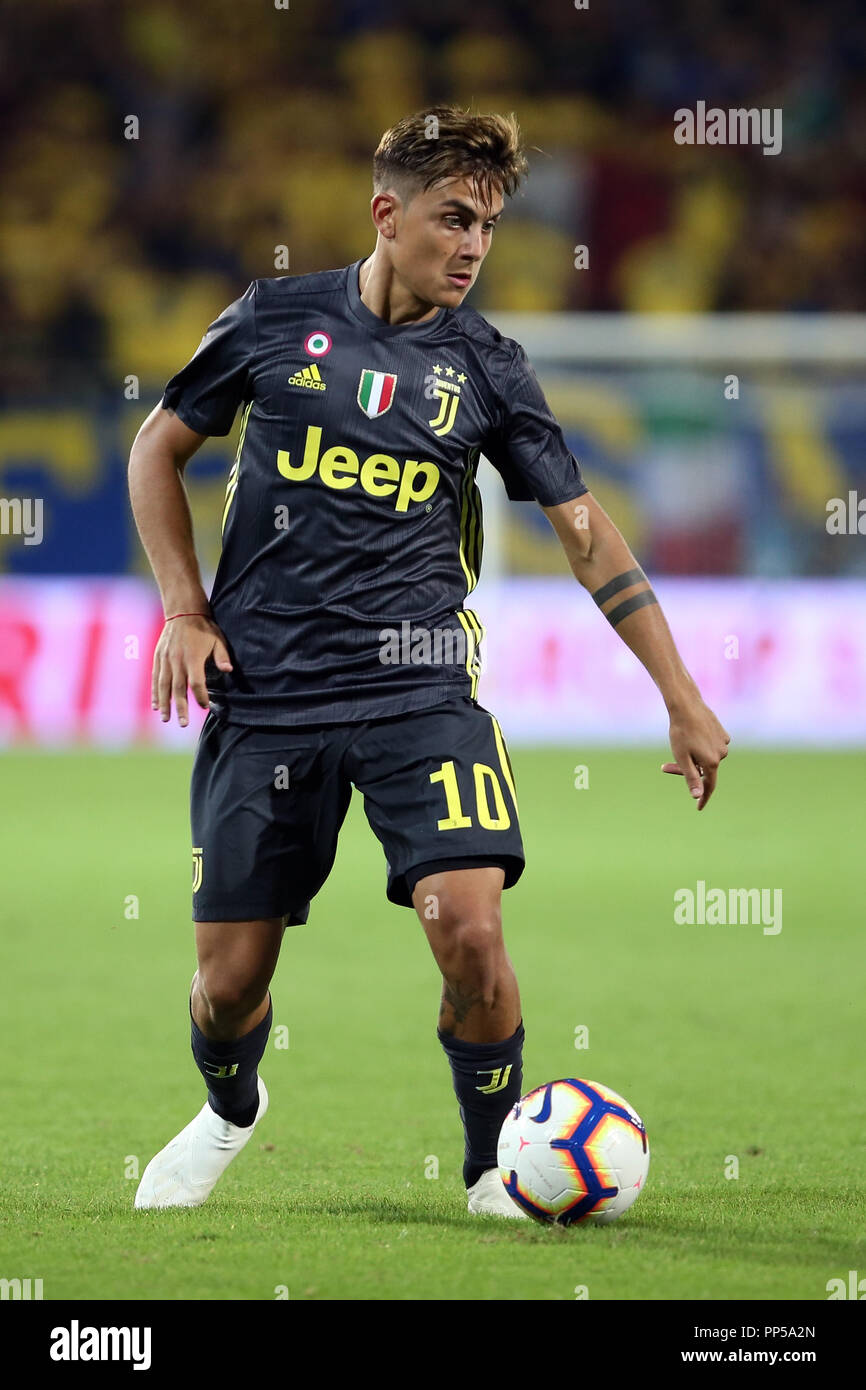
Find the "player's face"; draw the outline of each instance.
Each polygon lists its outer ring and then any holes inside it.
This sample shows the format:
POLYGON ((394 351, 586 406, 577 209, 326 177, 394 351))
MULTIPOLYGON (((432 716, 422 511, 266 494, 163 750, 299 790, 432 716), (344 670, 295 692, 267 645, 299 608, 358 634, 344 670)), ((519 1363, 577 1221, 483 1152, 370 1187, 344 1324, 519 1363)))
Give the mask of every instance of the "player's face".
POLYGON ((397 233, 391 246, 391 257, 394 270, 419 300, 439 306, 454 308, 460 305, 477 277, 482 263, 490 247, 494 229, 504 206, 500 192, 494 192, 492 205, 484 206, 472 181, 462 178, 448 180, 425 192, 416 194, 401 209, 397 233))

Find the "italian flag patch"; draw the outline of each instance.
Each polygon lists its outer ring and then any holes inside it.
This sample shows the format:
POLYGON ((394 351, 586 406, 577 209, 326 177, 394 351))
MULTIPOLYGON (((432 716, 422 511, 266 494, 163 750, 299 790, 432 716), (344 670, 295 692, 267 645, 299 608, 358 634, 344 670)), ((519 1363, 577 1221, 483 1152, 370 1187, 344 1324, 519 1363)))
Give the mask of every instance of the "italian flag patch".
POLYGON ((396 374, 387 373, 364 369, 361 374, 357 396, 358 403, 366 415, 372 419, 384 414, 391 407, 397 378, 396 374))

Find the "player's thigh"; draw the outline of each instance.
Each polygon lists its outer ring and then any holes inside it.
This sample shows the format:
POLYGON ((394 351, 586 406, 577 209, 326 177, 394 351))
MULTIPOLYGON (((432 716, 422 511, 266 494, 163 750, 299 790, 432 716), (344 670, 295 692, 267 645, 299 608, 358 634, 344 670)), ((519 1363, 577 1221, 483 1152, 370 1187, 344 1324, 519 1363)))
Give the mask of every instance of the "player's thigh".
POLYGON ((194 864, 193 917, 196 922, 239 924, 285 917, 290 925, 306 921, 311 901, 326 879, 334 860, 338 835, 351 795, 351 787, 340 766, 339 751, 321 732, 291 728, 254 728, 226 725, 209 717, 202 730, 193 769, 190 798, 194 864))
POLYGON ((384 848, 388 869, 387 897, 393 902, 411 908, 417 880, 452 869, 470 869, 499 865, 507 888, 517 881, 525 865, 513 775, 501 731, 493 715, 468 699, 458 699, 435 708, 367 725, 353 748, 352 779, 364 796, 365 814, 384 848))

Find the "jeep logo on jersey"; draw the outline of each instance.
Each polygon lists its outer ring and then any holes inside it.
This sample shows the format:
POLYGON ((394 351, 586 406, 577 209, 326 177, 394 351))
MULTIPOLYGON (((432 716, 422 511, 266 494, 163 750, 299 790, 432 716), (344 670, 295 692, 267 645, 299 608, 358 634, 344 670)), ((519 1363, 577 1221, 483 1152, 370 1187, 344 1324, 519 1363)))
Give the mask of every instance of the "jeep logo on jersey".
POLYGON ((357 395, 358 403, 366 415, 372 419, 384 414, 391 406, 397 379, 395 374, 365 369, 361 373, 357 395))
POLYGON ((278 450, 276 458, 278 471, 282 477, 294 481, 306 481, 316 474, 327 487, 340 491, 352 488, 359 482, 362 489, 370 496, 382 498, 396 495, 394 505, 396 512, 407 512, 410 503, 425 502, 437 489, 441 471, 434 462, 408 459, 403 462, 385 453, 374 453, 362 461, 350 447, 337 445, 329 448, 320 456, 322 431, 320 427, 310 425, 307 429, 302 460, 293 464, 288 450, 278 450))

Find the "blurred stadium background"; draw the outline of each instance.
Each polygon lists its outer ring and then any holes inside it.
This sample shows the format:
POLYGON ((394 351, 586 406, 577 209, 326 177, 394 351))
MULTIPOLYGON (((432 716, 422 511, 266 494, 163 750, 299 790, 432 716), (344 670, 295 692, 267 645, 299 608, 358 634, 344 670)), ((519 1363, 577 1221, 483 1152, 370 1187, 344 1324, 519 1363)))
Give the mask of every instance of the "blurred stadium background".
MULTIPOLYGON (((46 1298, 198 1299, 439 1298, 573 1300, 577 1278, 601 1299, 825 1299, 832 1276, 863 1269, 862 896, 857 880, 866 720, 866 534, 828 531, 828 501, 866 498, 866 10, 852 0, 593 0, 581 11, 568 0, 342 0, 247 0, 7 0, 0 29, 0 824, 3 848, 0 943, 4 1027, 11 1044, 0 1217, 4 1276, 44 1277, 46 1298), (664 707, 646 673, 574 582, 540 510, 508 502, 492 470, 483 476, 486 572, 472 603, 489 630, 480 694, 514 747, 528 871, 507 897, 508 938, 527 1019, 526 1088, 578 1067, 626 1094, 646 1118, 654 1152, 647 1192, 624 1223, 560 1239, 468 1217, 460 1177, 462 1142, 448 1075, 433 1034, 439 982, 412 915, 383 901, 384 862, 354 797, 335 867, 304 928, 288 933, 275 986, 275 1022, 291 1030, 291 1053, 269 1049, 263 1069, 273 1100, 267 1128, 201 1212, 134 1213, 131 1196, 143 1164, 201 1105, 201 1081, 189 1057, 185 990, 192 964, 186 794, 195 730, 160 725, 149 708, 150 662, 162 613, 127 505, 126 462, 134 433, 211 322, 255 277, 309 271, 346 264, 371 251, 370 161, 381 132, 402 114, 442 100, 517 113, 531 151, 531 179, 506 212, 471 303, 525 345, 591 488, 621 527, 657 588, 686 661, 735 742, 708 815, 695 815, 678 779, 658 775, 668 739, 664 707), (785 890, 784 928, 676 925, 671 894, 694 882, 785 890), (672 113, 697 103, 783 109, 783 150, 675 144, 672 113), (44 502, 41 543, 13 533, 14 502, 44 502), (814 1123, 804 1098, 817 1095, 832 1123, 814 1123), (591 1030, 592 1051, 576 1051, 578 1026, 591 1030)), ((233 437, 208 441, 187 470, 200 556, 213 573, 233 437)))
MULTIPOLYGON (((531 179, 507 212, 471 303, 526 346, 591 488, 617 521, 658 588, 687 661, 738 739, 866 740, 866 540, 827 532, 828 499, 866 496, 866 86, 866 11, 844 0, 823 4, 621 1, 580 11, 560 0, 525 3, 358 3, 259 5, 47 1, 6 7, 2 95, 0 497, 44 501, 42 543, 29 545, 4 516, 0 547, 0 741, 175 741, 177 730, 154 729, 146 694, 160 613, 126 500, 125 465, 133 433, 218 312, 259 275, 298 273, 344 264, 370 251, 370 156, 383 129, 404 113, 440 99, 517 112, 531 153, 531 179), (709 105, 782 108, 783 153, 767 157, 758 146, 682 146, 673 141, 673 111, 702 99, 709 105)), ((506 505, 498 479, 485 476, 486 572, 475 605, 489 628, 482 699, 497 709, 513 740, 663 737, 663 711, 649 680, 565 574, 558 542, 534 505, 506 505)), ((218 556, 221 501, 236 439, 209 441, 187 471, 201 557, 211 573, 218 556)))

